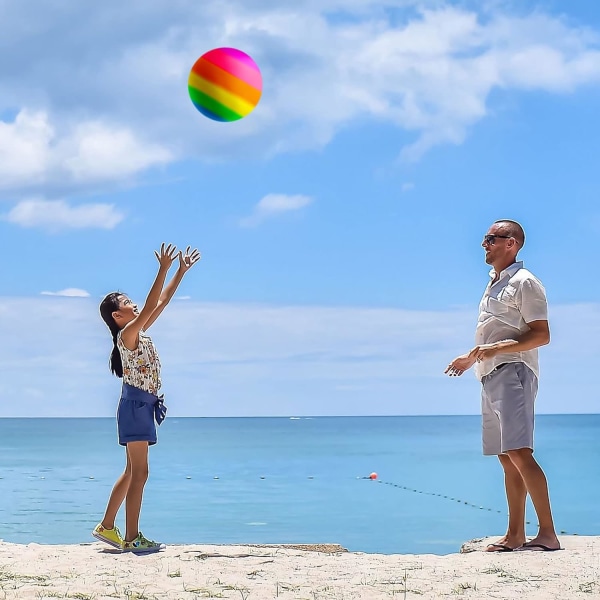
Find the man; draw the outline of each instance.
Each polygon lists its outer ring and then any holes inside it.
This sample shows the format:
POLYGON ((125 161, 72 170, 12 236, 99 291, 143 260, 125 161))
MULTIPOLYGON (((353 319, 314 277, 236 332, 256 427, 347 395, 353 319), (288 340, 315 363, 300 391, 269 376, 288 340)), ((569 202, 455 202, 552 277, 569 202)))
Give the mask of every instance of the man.
POLYGON ((519 223, 509 220, 499 220, 491 226, 482 243, 487 264, 491 265, 490 281, 481 300, 476 331, 476 346, 468 353, 455 358, 444 371, 451 376, 460 376, 475 364, 475 372, 482 385, 483 454, 497 455, 503 468, 509 515, 508 529, 504 537, 487 547, 487 551, 538 550, 557 550, 561 547, 554 528, 546 477, 533 456, 534 402, 537 391, 539 373, 537 348, 550 342, 545 291, 540 281, 524 268, 522 261, 517 261, 517 255, 525 241, 524 231, 519 223), (527 492, 531 497, 539 522, 538 535, 532 540, 526 543, 525 528, 525 508, 527 492))

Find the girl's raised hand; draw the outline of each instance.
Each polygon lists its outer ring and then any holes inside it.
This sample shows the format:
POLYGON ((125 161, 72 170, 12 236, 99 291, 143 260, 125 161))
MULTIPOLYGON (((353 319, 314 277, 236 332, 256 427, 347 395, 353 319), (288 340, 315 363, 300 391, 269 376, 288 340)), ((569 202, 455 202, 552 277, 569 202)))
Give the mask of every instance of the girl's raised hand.
POLYGON ((177 250, 175 245, 169 244, 165 249, 165 245, 166 244, 162 243, 160 249, 160 254, 155 250, 155 255, 161 267, 169 268, 177 256, 176 251, 177 250))
POLYGON ((188 270, 192 266, 201 259, 201 253, 196 249, 190 251, 191 246, 188 246, 185 251, 185 253, 179 252, 179 269, 184 272, 188 270))

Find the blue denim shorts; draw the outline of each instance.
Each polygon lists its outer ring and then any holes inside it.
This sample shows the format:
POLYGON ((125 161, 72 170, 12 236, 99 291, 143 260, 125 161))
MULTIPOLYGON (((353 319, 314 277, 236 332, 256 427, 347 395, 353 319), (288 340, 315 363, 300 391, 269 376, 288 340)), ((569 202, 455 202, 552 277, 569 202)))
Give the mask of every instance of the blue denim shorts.
POLYGON ((157 444, 157 436, 155 420, 160 424, 164 418, 166 411, 162 398, 128 384, 123 383, 121 396, 117 411, 117 427, 119 444, 125 446, 130 442, 139 441, 146 441, 150 445, 157 444))

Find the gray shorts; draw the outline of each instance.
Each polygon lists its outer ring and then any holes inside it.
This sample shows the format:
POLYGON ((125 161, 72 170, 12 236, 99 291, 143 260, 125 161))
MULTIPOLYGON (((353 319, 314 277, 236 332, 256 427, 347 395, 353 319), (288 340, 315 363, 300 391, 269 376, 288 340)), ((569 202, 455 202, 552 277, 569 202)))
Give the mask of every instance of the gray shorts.
POLYGON ((484 455, 497 455, 512 450, 524 448, 533 448, 534 422, 534 403, 538 387, 538 381, 536 375, 523 362, 514 362, 501 365, 482 379, 482 438, 484 455))

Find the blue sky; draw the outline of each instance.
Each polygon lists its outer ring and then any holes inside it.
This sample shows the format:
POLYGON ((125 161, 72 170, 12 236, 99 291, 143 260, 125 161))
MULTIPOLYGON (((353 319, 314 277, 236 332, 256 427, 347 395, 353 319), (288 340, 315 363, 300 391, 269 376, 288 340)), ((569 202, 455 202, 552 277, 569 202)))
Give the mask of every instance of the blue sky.
POLYGON ((529 236, 521 257, 547 287, 553 342, 541 351, 540 413, 597 412, 597 397, 590 375, 595 370, 595 334, 600 333, 600 284, 594 274, 600 225, 598 158, 600 154, 600 6, 587 1, 479 2, 334 0, 254 1, 107 2, 79 9, 72 1, 49 1, 42 6, 1 1, 0 46, 0 239, 4 257, 0 293, 0 416, 113 415, 120 385, 106 367, 111 341, 96 309, 101 297, 117 288, 142 302, 156 271, 153 251, 164 241, 200 247, 204 258, 186 277, 167 312, 151 330, 163 362, 163 383, 172 415, 225 416, 373 414, 477 414, 480 388, 471 373, 456 381, 442 375, 447 361, 472 346, 477 305, 488 276, 480 241, 491 222, 502 217, 520 220, 529 236), (262 70, 264 90, 258 108, 241 122, 215 123, 196 112, 187 95, 187 74, 199 55, 218 46, 232 46, 251 54, 262 70))

